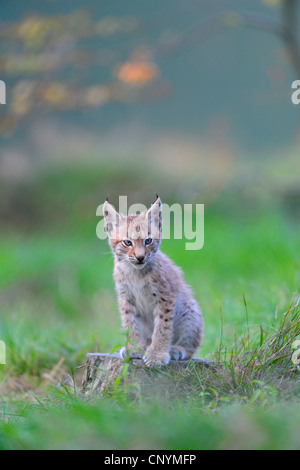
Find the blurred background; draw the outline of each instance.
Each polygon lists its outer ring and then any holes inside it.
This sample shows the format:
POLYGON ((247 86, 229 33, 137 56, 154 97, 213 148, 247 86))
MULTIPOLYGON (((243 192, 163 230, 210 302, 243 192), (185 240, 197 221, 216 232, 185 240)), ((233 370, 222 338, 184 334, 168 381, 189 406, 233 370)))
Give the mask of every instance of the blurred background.
POLYGON ((6 83, 6 104, 0 106, 0 338, 7 343, 7 369, 11 376, 23 377, 22 382, 10 380, 10 387, 29 387, 56 364, 77 366, 88 351, 107 351, 124 341, 112 279, 112 259, 107 243, 96 238, 96 208, 108 197, 117 207, 119 195, 128 195, 130 203, 151 204, 157 191, 165 203, 205 203, 205 245, 200 252, 184 251, 184 240, 165 240, 161 248, 182 268, 204 312, 207 335, 200 355, 209 357, 219 345, 221 324, 224 329, 222 340, 230 344, 249 320, 251 325, 269 325, 285 310, 296 294, 299 284, 299 238, 300 174, 299 149, 300 108, 291 103, 291 82, 300 78, 300 54, 297 41, 300 25, 297 21, 300 3, 293 0, 245 0, 127 1, 27 0, 2 0, 0 10, 0 79, 6 83))

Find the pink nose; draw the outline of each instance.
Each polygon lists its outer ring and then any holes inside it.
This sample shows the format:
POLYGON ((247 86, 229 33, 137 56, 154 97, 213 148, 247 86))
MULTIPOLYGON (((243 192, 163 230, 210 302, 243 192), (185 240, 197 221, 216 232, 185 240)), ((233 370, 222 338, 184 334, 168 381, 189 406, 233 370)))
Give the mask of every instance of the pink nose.
POLYGON ((136 259, 141 262, 142 261, 144 260, 145 256, 143 255, 138 255, 140 256, 136 256, 136 259))

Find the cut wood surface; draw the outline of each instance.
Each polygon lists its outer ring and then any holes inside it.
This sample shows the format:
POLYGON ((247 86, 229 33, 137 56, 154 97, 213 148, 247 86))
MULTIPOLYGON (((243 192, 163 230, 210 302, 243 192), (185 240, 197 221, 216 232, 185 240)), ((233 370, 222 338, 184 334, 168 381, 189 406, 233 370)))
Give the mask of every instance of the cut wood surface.
POLYGON ((218 363, 209 362, 203 359, 193 358, 188 361, 181 361, 171 360, 169 364, 160 368, 152 368, 146 367, 144 361, 140 358, 131 357, 126 364, 117 352, 113 354, 103 353, 87 353, 86 360, 82 383, 82 393, 87 395, 94 394, 104 394, 114 387, 115 384, 124 382, 125 376, 127 382, 137 384, 142 389, 149 389, 154 387, 156 391, 175 382, 179 378, 181 372, 186 372, 194 370, 200 371, 209 368, 218 368, 218 363), (124 373, 124 367, 126 367, 126 373, 124 373))

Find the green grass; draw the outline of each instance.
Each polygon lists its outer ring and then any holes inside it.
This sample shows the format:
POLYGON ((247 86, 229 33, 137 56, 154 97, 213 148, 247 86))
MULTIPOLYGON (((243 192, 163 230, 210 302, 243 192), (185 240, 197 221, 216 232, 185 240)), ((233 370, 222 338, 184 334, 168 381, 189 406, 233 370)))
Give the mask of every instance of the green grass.
POLYGON ((76 398, 56 398, 56 403, 49 408, 37 405, 32 405, 22 412, 21 417, 8 416, 7 422, 1 426, 0 437, 0 449, 103 449, 107 450, 122 449, 179 450, 212 449, 300 449, 299 430, 300 407, 298 403, 289 407, 280 405, 263 413, 260 407, 255 408, 250 412, 246 407, 235 405, 226 406, 219 412, 204 413, 196 408, 187 409, 179 404, 175 407, 167 407, 162 410, 162 405, 150 404, 146 407, 140 406, 119 408, 114 404, 100 401, 88 403, 76 398))
MULTIPOLYGON (((300 272, 299 256, 300 250, 299 223, 297 216, 279 201, 268 198, 268 188, 259 188, 258 194, 243 187, 242 192, 233 184, 222 192, 214 203, 205 205, 205 243, 202 251, 185 251, 184 240, 163 240, 162 248, 183 270, 186 278, 202 308, 205 321, 205 340, 198 356, 223 362, 223 368, 216 372, 208 371, 202 375, 195 372, 177 377, 179 391, 169 401, 129 394, 122 387, 106 398, 86 399, 66 387, 54 388, 59 380, 64 380, 82 364, 86 353, 93 351, 107 352, 124 341, 112 278, 112 259, 107 243, 96 238, 96 208, 110 192, 114 203, 118 194, 126 194, 134 184, 138 193, 146 184, 145 203, 152 201, 151 170, 142 174, 140 168, 125 175, 116 167, 56 170, 45 174, 24 188, 25 223, 18 214, 10 219, 1 235, 0 254, 0 338, 6 342, 7 364, 0 366, 0 449, 79 448, 127 449, 134 448, 165 449, 250 448, 300 448, 299 436, 296 431, 300 416, 298 371, 291 362, 292 342, 299 335, 300 313, 295 304, 299 296, 300 272)), ((166 175, 155 180, 164 202, 176 201, 176 181, 171 187, 166 175)), ((137 202, 131 193, 131 202, 137 202)))

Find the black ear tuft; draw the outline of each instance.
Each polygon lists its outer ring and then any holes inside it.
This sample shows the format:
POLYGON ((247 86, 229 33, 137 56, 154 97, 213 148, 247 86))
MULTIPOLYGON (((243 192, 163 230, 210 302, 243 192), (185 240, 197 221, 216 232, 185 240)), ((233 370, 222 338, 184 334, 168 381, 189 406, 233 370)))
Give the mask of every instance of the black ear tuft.
POLYGON ((106 198, 107 203, 108 201, 109 203, 108 199, 108 195, 106 198))
POLYGON ((153 203, 154 204, 157 200, 159 197, 157 193, 156 194, 156 198, 153 203))

